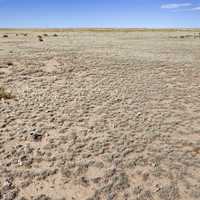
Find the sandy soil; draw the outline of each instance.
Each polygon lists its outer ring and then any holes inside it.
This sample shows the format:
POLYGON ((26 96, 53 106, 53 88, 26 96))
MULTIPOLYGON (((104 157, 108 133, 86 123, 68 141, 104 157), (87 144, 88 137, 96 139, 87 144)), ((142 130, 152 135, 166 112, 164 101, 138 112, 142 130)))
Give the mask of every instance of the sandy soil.
POLYGON ((42 200, 57 199, 76 200, 195 200, 200 199, 200 39, 191 37, 180 38, 181 35, 192 34, 188 32, 147 31, 125 32, 66 31, 59 32, 57 37, 51 32, 46 31, 46 37, 43 32, 29 31, 9 31, 1 30, 0 35, 0 86, 15 95, 15 99, 0 101, 0 199, 7 200, 23 200, 27 199, 42 200), (38 35, 42 36, 43 42, 38 41, 38 35))

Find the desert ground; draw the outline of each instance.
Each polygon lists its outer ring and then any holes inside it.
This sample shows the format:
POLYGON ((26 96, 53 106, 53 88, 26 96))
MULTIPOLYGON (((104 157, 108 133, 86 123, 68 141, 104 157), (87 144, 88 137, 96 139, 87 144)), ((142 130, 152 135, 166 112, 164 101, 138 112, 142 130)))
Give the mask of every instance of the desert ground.
POLYGON ((29 30, 0 30, 0 85, 1 89, 0 112, 0 199, 7 200, 133 200, 200 200, 200 39, 197 30, 29 30))

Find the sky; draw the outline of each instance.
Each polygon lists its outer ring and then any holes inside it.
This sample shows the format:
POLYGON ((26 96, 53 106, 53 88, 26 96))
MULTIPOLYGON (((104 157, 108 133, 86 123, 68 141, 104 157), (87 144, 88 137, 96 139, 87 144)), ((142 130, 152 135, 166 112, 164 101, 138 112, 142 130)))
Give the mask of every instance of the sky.
POLYGON ((88 27, 97 27, 101 28, 106 27, 112 27, 121 28, 125 27, 136 28, 180 28, 200 28, 200 0, 151 0, 153 1, 147 0, 0 0, 0 28, 65 28, 88 27))

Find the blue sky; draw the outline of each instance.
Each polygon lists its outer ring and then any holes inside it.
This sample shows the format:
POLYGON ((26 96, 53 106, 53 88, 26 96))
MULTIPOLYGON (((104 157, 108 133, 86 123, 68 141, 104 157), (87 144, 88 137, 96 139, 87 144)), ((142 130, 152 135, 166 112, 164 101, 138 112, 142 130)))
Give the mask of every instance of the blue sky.
POLYGON ((29 27, 41 27, 45 28, 58 27, 62 28, 63 27, 150 27, 200 27, 200 0, 151 0, 153 1, 147 0, 0 0, 0 27, 22 27, 20 28, 29 27))

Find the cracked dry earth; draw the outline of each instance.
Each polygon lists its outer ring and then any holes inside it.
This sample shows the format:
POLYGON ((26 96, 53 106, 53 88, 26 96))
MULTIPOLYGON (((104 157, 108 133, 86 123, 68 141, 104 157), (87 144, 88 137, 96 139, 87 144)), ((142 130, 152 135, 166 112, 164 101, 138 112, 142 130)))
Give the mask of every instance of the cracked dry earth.
POLYGON ((68 31, 58 32, 56 38, 51 31, 43 37, 43 42, 38 41, 37 36, 43 32, 27 31, 28 35, 24 35, 19 31, 8 31, 8 38, 2 37, 7 31, 0 31, 0 85, 16 97, 13 99, 0 101, 0 199, 7 200, 51 200, 183 200, 200 200, 200 40, 192 38, 171 38, 184 33, 179 31, 175 32, 150 31, 122 32, 68 31))

